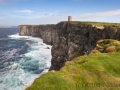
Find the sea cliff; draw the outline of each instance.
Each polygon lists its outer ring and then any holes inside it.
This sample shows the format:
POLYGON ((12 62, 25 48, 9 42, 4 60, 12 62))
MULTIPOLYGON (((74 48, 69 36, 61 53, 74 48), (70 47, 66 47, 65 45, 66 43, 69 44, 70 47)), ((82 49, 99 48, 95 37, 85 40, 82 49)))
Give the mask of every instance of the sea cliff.
POLYGON ((94 49, 98 40, 105 39, 113 39, 120 40, 120 31, 119 24, 112 24, 106 23, 102 25, 102 24, 99 25, 98 23, 82 22, 75 22, 69 21, 71 22, 61 22, 57 24, 53 25, 19 25, 19 35, 23 35, 28 36, 38 37, 42 38, 45 43, 48 44, 52 45, 52 51, 51 49, 52 55, 52 57, 50 70, 60 70, 60 68, 64 66, 65 62, 71 60, 75 57, 83 55, 88 54, 94 49))

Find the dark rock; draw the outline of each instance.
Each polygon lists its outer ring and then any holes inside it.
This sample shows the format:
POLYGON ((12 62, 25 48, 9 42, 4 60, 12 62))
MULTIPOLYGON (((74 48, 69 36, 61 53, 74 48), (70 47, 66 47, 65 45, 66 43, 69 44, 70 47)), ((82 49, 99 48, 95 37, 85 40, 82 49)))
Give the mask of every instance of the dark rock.
POLYGON ((107 26, 100 28, 102 27, 95 27, 91 25, 81 23, 77 24, 75 24, 68 22, 61 22, 55 25, 20 25, 19 28, 19 34, 22 35, 26 35, 31 36, 38 37, 42 38, 45 43, 48 44, 52 45, 52 51, 51 49, 52 55, 52 57, 50 70, 60 70, 61 67, 63 67, 66 61, 71 60, 75 57, 86 54, 88 55, 91 51, 92 50, 93 50, 95 46, 97 41, 101 39, 115 39, 120 40, 120 30, 116 29, 107 26))
POLYGON ((46 49, 50 49, 48 46, 46 49))

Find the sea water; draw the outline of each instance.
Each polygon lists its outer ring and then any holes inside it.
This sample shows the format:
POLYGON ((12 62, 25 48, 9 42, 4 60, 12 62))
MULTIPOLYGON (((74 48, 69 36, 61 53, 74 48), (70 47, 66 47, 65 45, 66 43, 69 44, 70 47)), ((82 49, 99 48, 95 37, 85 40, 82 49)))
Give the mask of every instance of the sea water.
POLYGON ((18 32, 17 34, 17 29, 0 29, 0 90, 23 90, 32 83, 35 79, 36 78, 41 74, 45 72, 47 72, 51 65, 51 47, 52 46, 44 44, 42 39, 29 36, 19 36, 18 32))

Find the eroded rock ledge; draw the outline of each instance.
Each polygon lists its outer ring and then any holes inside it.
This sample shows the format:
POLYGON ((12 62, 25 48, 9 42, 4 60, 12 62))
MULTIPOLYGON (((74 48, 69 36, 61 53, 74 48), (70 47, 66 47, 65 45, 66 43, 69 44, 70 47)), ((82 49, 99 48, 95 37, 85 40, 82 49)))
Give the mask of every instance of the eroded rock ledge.
POLYGON ((115 39, 120 40, 120 29, 111 26, 97 27, 91 24, 86 24, 82 22, 72 23, 74 22, 61 22, 55 25, 19 25, 19 35, 23 35, 28 36, 38 37, 42 38, 45 43, 48 44, 53 45, 52 48, 51 53, 52 51, 52 57, 50 70, 58 70, 63 66, 66 61, 71 60, 75 57, 89 53, 95 46, 97 41, 101 39, 115 39))

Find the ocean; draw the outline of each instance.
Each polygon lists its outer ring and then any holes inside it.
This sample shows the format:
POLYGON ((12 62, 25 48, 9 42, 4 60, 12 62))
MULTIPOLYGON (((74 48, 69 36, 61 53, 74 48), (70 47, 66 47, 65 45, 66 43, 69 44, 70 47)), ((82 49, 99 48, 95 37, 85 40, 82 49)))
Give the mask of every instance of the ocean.
POLYGON ((19 36, 18 32, 18 28, 0 28, 0 90, 23 90, 32 83, 35 79, 36 78, 41 74, 47 72, 51 65, 51 46, 44 43, 43 44, 43 40, 39 38, 28 36, 19 36))

